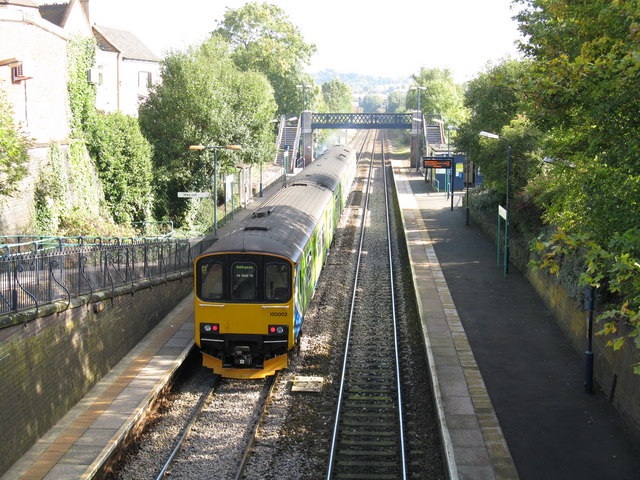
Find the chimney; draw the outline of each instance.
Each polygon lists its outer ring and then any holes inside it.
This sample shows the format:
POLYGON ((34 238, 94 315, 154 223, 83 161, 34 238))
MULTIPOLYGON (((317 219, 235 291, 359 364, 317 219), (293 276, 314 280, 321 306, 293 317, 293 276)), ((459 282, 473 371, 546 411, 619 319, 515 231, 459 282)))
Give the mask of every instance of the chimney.
POLYGON ((81 5, 88 22, 90 26, 91 24, 90 12, 89 5, 89 1, 91 0, 80 0, 81 5))

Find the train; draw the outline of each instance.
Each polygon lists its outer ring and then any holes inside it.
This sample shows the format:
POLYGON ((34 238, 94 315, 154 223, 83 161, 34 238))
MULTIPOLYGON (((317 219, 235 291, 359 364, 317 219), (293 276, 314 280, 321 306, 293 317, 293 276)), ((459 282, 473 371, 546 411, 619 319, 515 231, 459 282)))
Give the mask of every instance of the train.
POLYGON ((288 366, 289 352, 298 344, 307 308, 314 292, 354 179, 357 165, 355 149, 349 146, 334 146, 292 178, 231 231, 194 260, 194 318, 195 342, 202 355, 202 364, 223 377, 234 378, 264 378, 288 366))

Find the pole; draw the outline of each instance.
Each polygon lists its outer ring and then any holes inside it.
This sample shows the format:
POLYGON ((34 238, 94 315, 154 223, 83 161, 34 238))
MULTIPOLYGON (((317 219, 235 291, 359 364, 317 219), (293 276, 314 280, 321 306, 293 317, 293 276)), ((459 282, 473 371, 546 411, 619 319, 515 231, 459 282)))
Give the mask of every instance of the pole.
POLYGON ((594 300, 594 286, 586 286, 584 292, 584 302, 585 310, 588 310, 588 322, 587 349, 585 353, 584 385, 585 393, 592 393, 593 385, 593 369, 594 355, 592 349, 593 322, 594 300))
POLYGON ((505 245, 504 249, 505 253, 505 262, 504 271, 505 275, 509 273, 509 219, 510 215, 509 206, 510 182, 511 166, 511 144, 508 144, 507 167, 506 199, 505 206, 506 213, 505 228, 505 245))
POLYGON ((465 210, 465 225, 468 226, 470 225, 469 196, 469 180, 470 172, 468 156, 467 155, 465 162, 465 169, 464 180, 466 184, 465 210))
POLYGON ((451 168, 451 179, 450 183, 451 197, 451 206, 450 210, 453 211, 454 207, 454 180, 455 174, 454 176, 455 160, 451 157, 450 156, 451 168))
POLYGON ((263 164, 261 160, 260 162, 260 193, 259 195, 261 199, 263 196, 263 164))
POLYGON ((217 198, 217 178, 218 174, 217 155, 217 149, 214 148, 214 178, 213 187, 214 209, 214 237, 218 239, 217 229, 218 231, 217 198))
POLYGON ((286 173, 287 169, 285 165, 288 161, 289 151, 288 145, 286 145, 283 154, 283 187, 286 187, 286 173))

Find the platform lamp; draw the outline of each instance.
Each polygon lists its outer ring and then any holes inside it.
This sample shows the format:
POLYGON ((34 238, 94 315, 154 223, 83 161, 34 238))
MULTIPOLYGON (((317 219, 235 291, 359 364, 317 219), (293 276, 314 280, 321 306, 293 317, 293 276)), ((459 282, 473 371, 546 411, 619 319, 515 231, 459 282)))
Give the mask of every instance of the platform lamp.
POLYGON ((504 271, 505 275, 508 274, 509 256, 509 198, 510 184, 511 162, 511 145, 508 139, 497 134, 484 131, 482 131, 478 134, 483 137, 494 139, 502 140, 507 142, 507 167, 506 190, 506 196, 505 209, 506 213, 505 226, 505 245, 504 249, 505 255, 505 262, 504 271))
POLYGON ((214 237, 217 238, 218 221, 217 218, 217 181, 218 173, 217 152, 219 149, 242 150, 242 146, 238 145, 214 146, 212 145, 191 145, 187 148, 190 150, 213 150, 214 154, 214 177, 213 188, 214 210, 214 237))
POLYGON ((296 88, 299 88, 303 90, 303 111, 307 110, 306 109, 306 89, 308 88, 312 88, 312 85, 308 84, 299 84, 301 85, 296 85, 296 88))
POLYGON ((418 95, 417 110, 420 111, 421 111, 421 92, 422 90, 426 90, 427 88, 423 86, 413 86, 408 89, 410 90, 417 90, 418 95))

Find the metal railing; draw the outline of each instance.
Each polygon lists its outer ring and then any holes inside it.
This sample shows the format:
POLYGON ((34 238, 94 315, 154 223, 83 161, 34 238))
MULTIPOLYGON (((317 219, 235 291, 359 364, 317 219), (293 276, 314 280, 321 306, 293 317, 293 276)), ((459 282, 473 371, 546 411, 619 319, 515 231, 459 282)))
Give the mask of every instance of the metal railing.
POLYGON ((170 274, 192 270, 193 260, 213 243, 213 238, 207 238, 194 243, 190 239, 142 238, 123 239, 85 238, 75 243, 67 242, 66 238, 54 239, 49 237, 19 244, 3 245, 4 250, 0 250, 0 315, 16 312, 32 308, 38 309, 43 305, 62 300, 70 304, 72 298, 102 290, 113 290, 117 287, 145 279, 166 277, 170 274))

